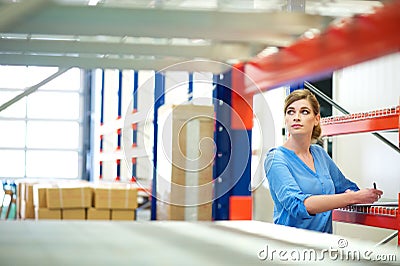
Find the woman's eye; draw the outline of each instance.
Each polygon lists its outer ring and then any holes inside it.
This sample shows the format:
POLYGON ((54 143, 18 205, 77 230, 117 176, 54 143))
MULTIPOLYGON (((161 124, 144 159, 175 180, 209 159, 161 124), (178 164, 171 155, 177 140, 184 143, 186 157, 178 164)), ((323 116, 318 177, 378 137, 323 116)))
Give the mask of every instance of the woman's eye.
POLYGON ((293 115, 294 113, 294 111, 292 110, 288 110, 287 113, 289 115, 293 115))
POLYGON ((310 112, 307 110, 302 110, 302 114, 304 115, 308 115, 310 112))

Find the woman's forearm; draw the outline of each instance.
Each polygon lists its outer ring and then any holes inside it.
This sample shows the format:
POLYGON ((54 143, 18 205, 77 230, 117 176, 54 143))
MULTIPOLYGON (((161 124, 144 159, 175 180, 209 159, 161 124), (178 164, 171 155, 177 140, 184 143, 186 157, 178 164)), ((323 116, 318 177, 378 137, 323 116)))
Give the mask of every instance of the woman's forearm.
POLYGON ((349 193, 341 193, 343 194, 321 195, 314 195, 309 197, 305 199, 304 204, 309 214, 315 214, 327 211, 338 208, 344 207, 355 203, 353 199, 349 193))
POLYGON ((351 191, 339 194, 325 195, 315 195, 311 196, 304 200, 304 204, 309 214, 315 214, 331 210, 338 208, 345 207, 352 204, 365 203, 372 203, 378 200, 383 193, 381 190, 373 189, 363 189, 356 192, 351 191))

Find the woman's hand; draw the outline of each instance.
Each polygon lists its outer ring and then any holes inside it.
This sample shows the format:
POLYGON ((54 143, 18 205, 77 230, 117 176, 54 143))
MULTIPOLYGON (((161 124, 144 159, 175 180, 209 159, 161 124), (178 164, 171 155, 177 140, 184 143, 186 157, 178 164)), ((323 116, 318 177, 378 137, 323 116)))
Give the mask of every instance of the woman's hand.
POLYGON ((351 204, 369 204, 374 203, 374 202, 379 200, 379 199, 383 193, 383 191, 377 189, 365 188, 367 189, 362 189, 358 191, 355 192, 350 190, 346 190, 345 193, 348 193, 352 195, 352 201, 355 201, 351 204))

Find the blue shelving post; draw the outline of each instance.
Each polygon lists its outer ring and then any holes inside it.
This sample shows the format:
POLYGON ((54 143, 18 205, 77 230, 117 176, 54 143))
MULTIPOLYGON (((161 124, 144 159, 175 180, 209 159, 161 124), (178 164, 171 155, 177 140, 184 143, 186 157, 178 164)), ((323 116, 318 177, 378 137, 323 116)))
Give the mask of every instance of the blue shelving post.
POLYGON ((165 100, 165 77, 162 73, 156 72, 155 76, 154 91, 154 116, 153 120, 154 132, 153 160, 153 179, 152 186, 151 209, 151 220, 157 220, 157 197, 156 199, 157 193, 157 154, 158 132, 158 111, 159 107, 163 105, 165 100))
MULTIPOLYGON (((138 90, 139 84, 138 80, 139 76, 139 72, 134 70, 133 96, 132 94, 133 100, 132 109, 132 113, 136 113, 138 109, 138 90)), ((137 170, 137 162, 136 158, 131 158, 132 164, 132 173, 131 182, 136 182, 137 170)), ((132 145, 133 147, 137 147, 137 123, 133 124, 132 125, 132 145)))
POLYGON ((217 149, 214 169, 215 189, 215 199, 213 205, 213 220, 221 220, 252 219, 251 180, 251 132, 253 120, 252 105, 252 97, 247 98, 242 96, 245 79, 240 65, 231 69, 223 74, 214 76, 215 87, 214 91, 216 119, 216 123, 215 140, 217 149))

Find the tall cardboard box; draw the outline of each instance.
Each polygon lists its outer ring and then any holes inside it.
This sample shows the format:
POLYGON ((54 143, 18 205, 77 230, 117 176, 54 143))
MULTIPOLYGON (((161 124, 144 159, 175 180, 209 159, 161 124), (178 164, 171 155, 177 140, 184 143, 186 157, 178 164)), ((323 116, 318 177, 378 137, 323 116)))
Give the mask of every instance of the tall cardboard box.
POLYGON ((214 143, 213 139, 214 131, 214 110, 213 106, 190 105, 166 105, 161 107, 158 112, 158 117, 157 170, 157 219, 162 220, 212 220, 212 198, 213 194, 212 175, 212 167, 214 159, 214 143))
POLYGON ((34 201, 33 192, 33 186, 37 183, 39 183, 36 181, 31 181, 33 182, 29 182, 23 183, 23 185, 21 188, 21 198, 23 194, 24 199, 21 202, 21 219, 34 219, 35 217, 34 201))

